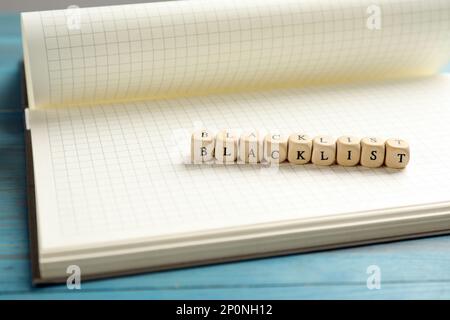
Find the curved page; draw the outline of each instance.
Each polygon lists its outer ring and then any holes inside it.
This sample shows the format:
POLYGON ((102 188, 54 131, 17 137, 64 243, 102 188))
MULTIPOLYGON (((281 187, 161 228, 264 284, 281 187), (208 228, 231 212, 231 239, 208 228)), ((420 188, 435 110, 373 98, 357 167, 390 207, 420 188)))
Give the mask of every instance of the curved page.
POLYGON ((420 76, 432 74, 448 61, 450 53, 450 2, 446 0, 378 0, 375 5, 373 0, 233 0, 225 1, 195 0, 26 13, 22 15, 25 60, 30 106, 35 108, 149 99, 156 99, 273 88, 420 76))

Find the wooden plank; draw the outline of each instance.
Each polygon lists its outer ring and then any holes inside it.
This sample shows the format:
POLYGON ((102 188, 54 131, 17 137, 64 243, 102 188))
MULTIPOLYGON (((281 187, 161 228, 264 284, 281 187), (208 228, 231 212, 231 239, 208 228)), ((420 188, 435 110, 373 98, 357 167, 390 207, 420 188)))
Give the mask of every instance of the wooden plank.
POLYGON ((2 48, 0 51, 0 111, 5 110, 20 110, 20 87, 20 66, 22 62, 22 46, 20 22, 20 15, 17 13, 2 13, 0 16, 0 47, 2 48))
POLYGON ((0 153, 4 156, 6 151, 5 148, 15 148, 24 149, 24 119, 23 112, 19 111, 10 111, 0 110, 0 147, 3 149, 0 149, 0 153))
POLYGON ((20 90, 16 89, 20 87, 20 63, 17 58, 13 65, 7 66, 2 65, 3 63, 0 64, 0 111, 14 111, 21 110, 20 99, 20 90))
POLYGON ((21 37, 20 19, 20 15, 19 13, 11 12, 2 12, 4 13, 0 13, 0 39, 3 38, 13 38, 20 39, 21 37))
POLYGON ((17 292, 7 296, 0 294, 0 299, 7 297, 13 299, 131 299, 199 299, 203 300, 212 299, 445 299, 450 297, 450 283, 385 283, 380 290, 368 290, 364 284, 303 286, 297 285, 276 287, 236 288, 198 288, 186 289, 144 290, 134 289, 127 291, 116 291, 109 289, 95 291, 82 289, 72 291, 68 290, 65 294, 49 292, 32 293, 24 292, 17 292))

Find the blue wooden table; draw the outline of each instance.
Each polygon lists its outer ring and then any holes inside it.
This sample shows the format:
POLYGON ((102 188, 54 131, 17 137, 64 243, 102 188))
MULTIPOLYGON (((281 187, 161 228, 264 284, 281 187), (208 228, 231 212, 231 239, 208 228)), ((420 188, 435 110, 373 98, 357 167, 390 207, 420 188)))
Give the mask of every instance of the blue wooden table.
POLYGON ((20 105, 20 89, 19 68, 22 54, 19 16, 15 14, 0 14, 0 299, 72 299, 76 298, 87 299, 103 298, 120 299, 126 298, 139 299, 205 299, 216 298, 273 299, 362 298, 366 299, 397 298, 450 298, 450 236, 438 237, 314 253, 302 254, 170 271, 82 283, 81 290, 70 290, 64 285, 32 288, 30 278, 30 264, 28 252, 28 242, 23 124, 23 115, 20 105), (367 286, 367 268, 372 265, 378 266, 381 273, 381 288, 369 290, 367 286))

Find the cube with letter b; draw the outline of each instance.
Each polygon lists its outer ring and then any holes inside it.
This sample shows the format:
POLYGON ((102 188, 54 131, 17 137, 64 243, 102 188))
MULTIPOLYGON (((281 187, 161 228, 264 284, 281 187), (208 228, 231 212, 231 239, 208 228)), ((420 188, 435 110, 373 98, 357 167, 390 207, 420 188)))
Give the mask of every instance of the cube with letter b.
POLYGON ((206 130, 198 130, 192 134, 191 139, 191 161, 196 164, 205 162, 213 160, 214 155, 214 148, 215 142, 214 135, 210 131, 206 130))

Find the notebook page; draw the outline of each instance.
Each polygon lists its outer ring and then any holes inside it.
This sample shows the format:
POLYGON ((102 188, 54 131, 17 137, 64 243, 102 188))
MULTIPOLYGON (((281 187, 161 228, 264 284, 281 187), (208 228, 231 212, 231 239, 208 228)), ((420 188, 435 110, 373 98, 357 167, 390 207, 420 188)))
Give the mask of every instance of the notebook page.
POLYGON ((25 57, 31 107, 62 106, 69 104, 127 101, 148 98, 155 99, 269 88, 418 76, 433 74, 450 59, 450 2, 446 0, 379 0, 374 4, 374 0, 192 0, 118 6, 26 13, 22 15, 25 57), (371 23, 374 19, 381 24, 371 23))
POLYGON ((323 88, 287 89, 264 92, 190 98, 51 110, 33 110, 30 117, 38 204, 39 249, 44 253, 57 248, 140 238, 291 219, 296 219, 450 200, 450 167, 446 161, 450 156, 450 127, 450 76, 436 76, 431 78, 383 84, 323 88), (311 135, 329 134, 335 137, 345 134, 360 136, 400 137, 409 141, 411 146, 411 162, 404 171, 385 168, 370 169, 359 166, 350 168, 338 166, 325 167, 283 165, 278 170, 249 165, 207 166, 186 165, 181 162, 179 144, 173 138, 180 128, 191 130, 199 120, 207 127, 277 129, 283 132, 304 131, 311 135))

